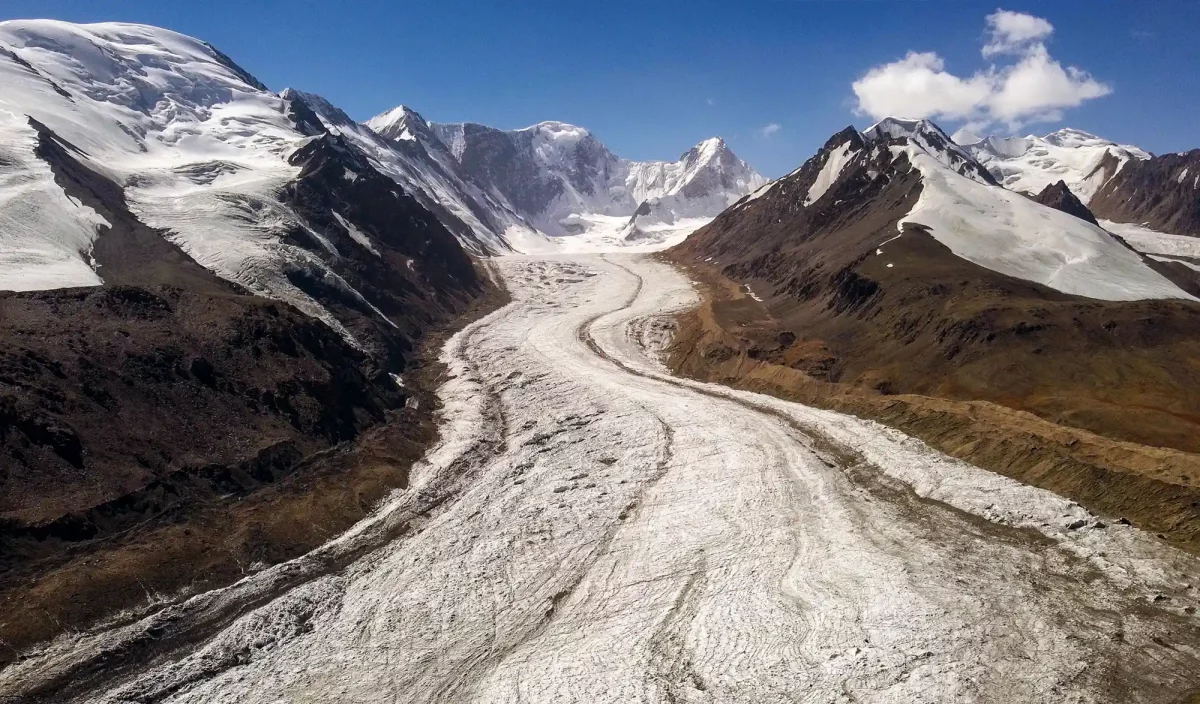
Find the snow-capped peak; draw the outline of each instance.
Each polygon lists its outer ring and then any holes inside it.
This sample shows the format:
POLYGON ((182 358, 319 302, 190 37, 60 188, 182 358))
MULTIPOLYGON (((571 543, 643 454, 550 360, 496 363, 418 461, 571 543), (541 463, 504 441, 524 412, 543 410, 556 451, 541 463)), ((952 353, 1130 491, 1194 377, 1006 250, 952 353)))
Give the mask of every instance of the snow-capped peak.
POLYGON ((682 154, 679 161, 686 164, 693 165, 714 162, 737 160, 723 139, 719 136, 706 139, 682 154))
POLYGON ((956 143, 963 147, 981 142, 983 138, 971 130, 964 127, 958 130, 951 135, 951 139, 956 143))
POLYGON ((992 173, 996 180, 1009 189, 1034 194, 1061 180, 1085 203, 1131 159, 1150 159, 1150 154, 1132 145, 1122 145, 1078 129, 1064 128, 1042 136, 1030 135, 1019 137, 989 136, 965 148, 992 173))
POLYGON ((1046 142, 1057 146, 1068 147, 1095 146, 1116 146, 1116 143, 1084 131, 1072 128, 1063 128, 1045 135, 1041 138, 1046 142))
POLYGON ((895 138, 916 138, 931 134, 950 142, 949 136, 939 127, 928 119, 920 119, 896 117, 886 117, 865 130, 862 133, 865 138, 872 141, 880 139, 895 138))
POLYGON ((887 117, 863 131, 862 136, 867 142, 885 142, 891 140, 903 140, 918 147, 949 168, 962 175, 982 183, 992 183, 992 179, 984 167, 966 150, 951 139, 939 126, 927 119, 915 119, 887 117))
POLYGON ((429 128, 427 122, 419 113, 404 105, 400 105, 370 119, 365 123, 367 127, 386 138, 410 141, 415 140, 417 132, 427 132, 429 128))
POLYGON ((320 116, 327 125, 333 127, 343 127, 354 124, 354 120, 343 111, 335 106, 323 97, 319 95, 290 88, 286 88, 278 94, 285 101, 299 100, 320 116))
POLYGON ((587 129, 568 123, 556 121, 544 121, 516 131, 531 134, 535 139, 547 144, 546 148, 560 154, 565 150, 572 150, 582 143, 599 143, 587 129))

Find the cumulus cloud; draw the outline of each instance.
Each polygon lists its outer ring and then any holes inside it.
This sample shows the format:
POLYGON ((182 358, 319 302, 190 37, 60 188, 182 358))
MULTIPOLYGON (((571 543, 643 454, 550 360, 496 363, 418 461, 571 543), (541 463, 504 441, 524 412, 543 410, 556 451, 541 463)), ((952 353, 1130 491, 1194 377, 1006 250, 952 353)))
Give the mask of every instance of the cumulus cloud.
POLYGON ((1047 20, 1023 13, 999 10, 986 17, 989 40, 982 50, 985 58, 1003 54, 1023 53, 1031 44, 1043 42, 1053 33, 1053 27, 1047 20))
POLYGON ((944 60, 934 52, 909 52, 903 59, 871 68, 851 85, 857 99, 856 112, 878 118, 889 116, 962 120, 977 128, 1000 122, 1014 128, 1026 122, 1060 119, 1062 110, 1111 93, 1111 87, 1095 79, 1082 69, 1063 65, 1049 54, 1044 41, 1053 33, 1053 26, 1044 19, 1021 13, 999 10, 986 18, 988 39, 981 52, 985 58, 1008 57, 1004 65, 993 63, 969 76, 960 76, 946 70, 944 60))
POLYGON ((783 128, 780 124, 772 122, 759 129, 759 133, 763 138, 768 138, 779 132, 783 128))

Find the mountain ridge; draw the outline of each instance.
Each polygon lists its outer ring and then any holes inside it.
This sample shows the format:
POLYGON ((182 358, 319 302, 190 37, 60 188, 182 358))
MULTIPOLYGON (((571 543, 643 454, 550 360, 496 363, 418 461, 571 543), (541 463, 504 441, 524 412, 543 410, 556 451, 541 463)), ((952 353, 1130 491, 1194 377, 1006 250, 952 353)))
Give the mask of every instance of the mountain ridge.
MULTIPOLYGON (((914 121, 891 120, 876 130, 842 129, 796 170, 745 198, 668 253, 678 262, 723 278, 744 293, 714 312, 732 336, 747 335, 738 348, 698 347, 687 357, 706 369, 728 359, 720 374, 769 363, 869 394, 920 394, 967 400, 987 400, 1126 440, 1196 451, 1193 424, 1174 415, 1178 403, 1195 406, 1200 375, 1193 352, 1194 324, 1200 309, 1194 296, 1196 272, 1140 254, 1097 225, 1000 186, 974 157, 942 143, 945 132, 914 121), (1125 397, 1078 381, 1113 375, 1139 379, 1136 392, 1125 397), (1155 320, 1153 333, 1138 326, 1147 319, 1155 320)), ((1069 210, 1070 188, 1046 193, 1046 199, 1069 210)))
MULTIPOLYGON (((633 221, 643 228, 674 225, 680 220, 710 218, 766 181, 735 155, 721 137, 708 138, 682 153, 677 161, 635 161, 618 157, 587 129, 559 121, 544 121, 518 130, 503 130, 476 123, 429 123, 438 137, 468 174, 544 232, 555 238, 602 233, 618 244, 630 236, 633 221)), ((380 116, 367 122, 385 128, 387 120, 380 116)))

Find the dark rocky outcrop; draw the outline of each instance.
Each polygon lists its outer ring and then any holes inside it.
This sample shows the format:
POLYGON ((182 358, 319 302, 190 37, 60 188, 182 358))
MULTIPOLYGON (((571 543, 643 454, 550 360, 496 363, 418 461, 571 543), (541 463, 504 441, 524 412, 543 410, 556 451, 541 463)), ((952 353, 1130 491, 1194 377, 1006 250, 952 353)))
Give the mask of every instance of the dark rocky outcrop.
POLYGON ((1049 185, 1032 199, 1037 202, 1067 213, 1093 224, 1098 224, 1096 219, 1089 209, 1075 196, 1065 182, 1061 180, 1056 183, 1049 185))
POLYGON ((1155 156, 1149 159, 1128 161, 1091 199, 1088 206, 1097 217, 1108 220, 1141 224, 1158 231, 1179 235, 1200 236, 1200 148, 1188 152, 1155 156))

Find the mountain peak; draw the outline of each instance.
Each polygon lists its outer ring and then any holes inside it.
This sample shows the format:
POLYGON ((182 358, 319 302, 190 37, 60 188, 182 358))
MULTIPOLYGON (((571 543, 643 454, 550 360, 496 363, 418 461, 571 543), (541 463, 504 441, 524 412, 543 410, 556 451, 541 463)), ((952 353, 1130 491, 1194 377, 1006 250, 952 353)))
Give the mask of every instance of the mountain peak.
POLYGON ((366 126, 385 138, 411 141, 416 139, 415 133, 429 131, 429 123, 418 113, 405 105, 401 104, 366 121, 366 126))
POLYGON ((687 163, 697 163, 726 158, 726 154, 730 158, 735 158, 724 139, 717 136, 702 141, 681 155, 679 161, 687 163))
POLYGON ((335 106, 322 96, 288 87, 278 94, 280 98, 286 101, 299 101, 304 104, 328 123, 337 126, 342 126, 355 123, 345 112, 335 106))
POLYGON ((961 127, 950 136, 953 141, 961 146, 968 146, 980 143, 984 138, 966 127, 961 127))
POLYGON ((1097 220, 1091 212, 1075 195, 1064 181, 1060 179, 1055 183, 1048 185, 1038 194, 1031 197, 1037 202, 1077 217, 1085 221, 1098 226, 1097 220))
POLYGON ((878 142, 892 140, 903 140, 928 154, 938 161, 961 175, 979 182, 994 185, 995 181, 993 177, 976 159, 971 153, 953 141, 938 125, 927 119, 916 119, 887 117, 862 132, 862 137, 869 142, 878 142))
POLYGON ((854 148, 858 148, 863 143, 863 135, 856 128, 851 125, 836 133, 829 138, 822 148, 824 151, 831 151, 840 146, 849 142, 854 148))
POLYGON ((1123 167, 1127 161, 1149 159, 1150 155, 1137 147, 1119 144, 1079 129, 1066 127, 1042 136, 1008 137, 992 135, 967 146, 967 150, 1006 188, 1034 195, 1061 180, 1082 203, 1089 203, 1094 194, 1123 167))
POLYGON ((886 117, 862 132, 863 136, 870 141, 891 138, 914 138, 929 135, 935 136, 935 141, 951 141, 950 137, 937 125, 928 119, 920 119, 896 117, 886 117))
POLYGON ((1091 133, 1073 128, 1065 127, 1045 135, 1042 139, 1052 144, 1065 147, 1090 145, 1112 145, 1116 143, 1100 137, 1091 133))

